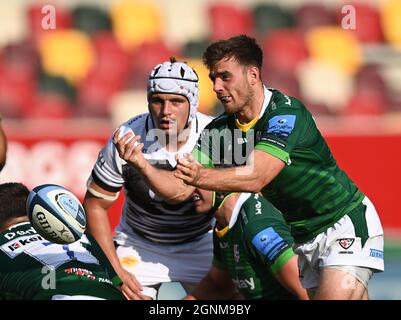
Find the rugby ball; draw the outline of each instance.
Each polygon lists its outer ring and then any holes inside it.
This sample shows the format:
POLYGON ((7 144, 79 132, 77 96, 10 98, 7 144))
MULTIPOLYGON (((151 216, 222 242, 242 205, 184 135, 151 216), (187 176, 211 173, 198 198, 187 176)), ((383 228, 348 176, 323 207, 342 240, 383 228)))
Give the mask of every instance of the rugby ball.
POLYGON ((30 222, 38 233, 46 239, 52 242, 60 244, 66 244, 74 242, 80 239, 86 228, 86 214, 78 198, 71 192, 62 186, 50 184, 46 184, 35 187, 29 194, 26 207, 30 222))

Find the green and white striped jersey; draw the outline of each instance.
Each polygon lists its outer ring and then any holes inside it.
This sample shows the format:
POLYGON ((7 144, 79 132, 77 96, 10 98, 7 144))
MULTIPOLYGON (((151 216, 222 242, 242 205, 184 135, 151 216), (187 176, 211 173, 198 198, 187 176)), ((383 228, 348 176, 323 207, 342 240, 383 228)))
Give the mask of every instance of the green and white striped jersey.
POLYGON ((235 115, 228 115, 224 114, 213 120, 203 131, 197 145, 192 153, 199 162, 208 167, 227 167, 245 165, 249 155, 254 149, 263 151, 270 154, 286 163, 285 167, 275 179, 262 190, 263 195, 276 207, 282 212, 286 220, 291 226, 292 234, 296 242, 301 243, 307 241, 331 226, 343 216, 354 210, 364 197, 345 172, 339 168, 329 148, 317 127, 311 114, 300 101, 273 89, 265 89, 265 100, 258 120, 248 131, 243 131, 237 128, 235 115))
POLYGON ((91 235, 84 234, 80 240, 70 244, 62 245, 49 242, 37 233, 30 223, 26 222, 14 226, 0 233, 0 299, 17 299, 21 300, 50 299, 56 294, 69 295, 88 295, 106 299, 123 299, 123 294, 114 286, 122 283, 110 263, 94 239, 91 235))
POLYGON ((223 234, 214 229, 214 254, 213 265, 217 268, 225 270, 229 273, 237 288, 246 299, 266 299, 270 300, 295 299, 295 297, 277 281, 275 275, 280 272, 283 266, 295 255, 292 249, 293 240, 289 227, 284 220, 281 213, 263 197, 257 194, 243 193, 238 199, 231 217, 228 230, 223 234))

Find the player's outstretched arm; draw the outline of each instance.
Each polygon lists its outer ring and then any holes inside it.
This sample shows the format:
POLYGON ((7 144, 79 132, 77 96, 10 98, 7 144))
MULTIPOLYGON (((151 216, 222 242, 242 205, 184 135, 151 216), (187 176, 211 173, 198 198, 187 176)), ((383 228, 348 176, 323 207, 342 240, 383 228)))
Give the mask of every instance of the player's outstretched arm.
POLYGON ((92 192, 97 192, 97 197, 88 191, 85 196, 83 204, 87 215, 87 227, 88 233, 94 237, 111 263, 115 271, 123 282, 121 289, 124 295, 129 299, 146 299, 147 297, 141 294, 142 287, 132 274, 126 271, 121 265, 116 252, 112 236, 112 232, 108 217, 107 211, 113 204, 116 200, 108 200, 111 198, 115 197, 116 194, 105 190, 92 181, 89 186, 92 192), (106 199, 100 198, 102 194, 106 196, 106 199))
POLYGON ((148 184, 155 193, 170 203, 176 203, 184 201, 191 196, 194 191, 193 187, 186 184, 180 179, 176 178, 173 171, 170 171, 159 169, 151 165, 144 157, 142 151, 144 144, 139 142, 140 140, 140 136, 135 136, 130 140, 133 134, 129 132, 119 139, 119 131, 117 131, 113 138, 113 142, 116 147, 120 157, 130 165, 136 168, 141 173, 148 184))
POLYGON ((281 283, 281 285, 295 295, 301 300, 309 300, 307 292, 303 287, 299 279, 298 261, 298 257, 299 256, 295 255, 286 262, 276 275, 277 280, 281 283))
POLYGON ((183 299, 188 300, 205 300, 228 299, 236 299, 239 295, 234 284, 231 279, 230 274, 226 271, 212 266, 208 273, 195 288, 195 289, 183 299))
POLYGON ((254 150, 249 157, 249 163, 245 166, 226 168, 205 168, 198 163, 194 162, 192 157, 188 154, 184 159, 179 159, 175 176, 185 182, 186 184, 208 190, 223 191, 248 192, 257 193, 264 187, 274 179, 285 166, 284 162, 277 158, 267 153, 258 150, 254 150))

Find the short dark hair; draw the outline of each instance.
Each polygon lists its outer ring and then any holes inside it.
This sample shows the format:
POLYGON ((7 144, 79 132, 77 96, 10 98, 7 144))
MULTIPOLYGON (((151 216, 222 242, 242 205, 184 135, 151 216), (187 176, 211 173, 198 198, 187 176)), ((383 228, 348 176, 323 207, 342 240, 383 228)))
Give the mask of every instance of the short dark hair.
POLYGON ((249 66, 250 65, 256 65, 261 73, 263 62, 263 51, 257 43, 255 39, 250 37, 246 35, 238 35, 230 38, 226 40, 222 40, 215 42, 208 46, 203 55, 203 63, 208 67, 209 71, 216 63, 224 58, 233 58, 241 64, 249 66))
POLYGON ((26 186, 21 183, 4 183, 0 185, 0 229, 4 227, 5 225, 10 219, 25 216, 27 215, 26 210, 26 204, 28 196, 30 192, 26 186))

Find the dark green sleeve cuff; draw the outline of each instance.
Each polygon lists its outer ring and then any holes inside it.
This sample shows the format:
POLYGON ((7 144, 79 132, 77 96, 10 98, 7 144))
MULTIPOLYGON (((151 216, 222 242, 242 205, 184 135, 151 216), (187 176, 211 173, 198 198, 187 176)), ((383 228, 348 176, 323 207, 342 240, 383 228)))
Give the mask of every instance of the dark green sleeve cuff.
POLYGON ((115 286, 119 286, 123 284, 123 282, 117 274, 116 276, 111 279, 113 285, 115 286))
POLYGON ((263 143, 258 143, 255 147, 256 150, 259 150, 272 155, 273 156, 283 161, 286 165, 290 165, 291 164, 290 155, 285 151, 275 146, 269 144, 263 143))
POLYGON ((271 266, 271 270, 273 274, 274 275, 278 274, 286 263, 294 256, 295 256, 295 254, 292 248, 289 248, 281 254, 271 266))

